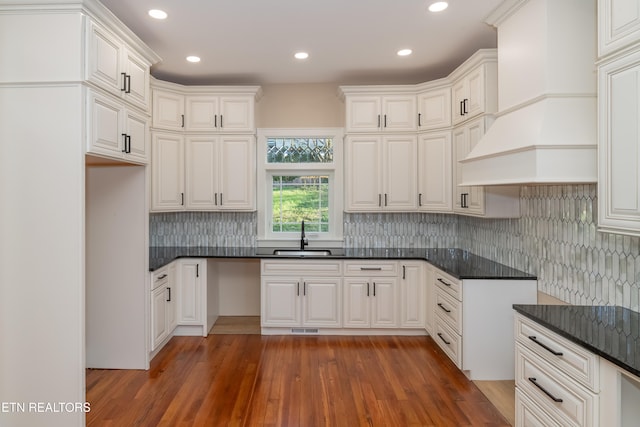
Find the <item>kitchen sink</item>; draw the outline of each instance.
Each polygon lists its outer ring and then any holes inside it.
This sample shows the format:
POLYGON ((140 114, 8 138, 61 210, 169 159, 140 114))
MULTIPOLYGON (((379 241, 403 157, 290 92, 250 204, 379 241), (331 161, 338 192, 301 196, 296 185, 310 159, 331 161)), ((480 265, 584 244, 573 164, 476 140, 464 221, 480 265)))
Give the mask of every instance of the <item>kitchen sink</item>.
POLYGON ((277 249, 273 251, 273 255, 286 256, 312 257, 321 256, 319 257, 325 256, 329 256, 332 254, 330 250, 325 249, 319 250, 310 249, 306 250, 282 249, 277 249))

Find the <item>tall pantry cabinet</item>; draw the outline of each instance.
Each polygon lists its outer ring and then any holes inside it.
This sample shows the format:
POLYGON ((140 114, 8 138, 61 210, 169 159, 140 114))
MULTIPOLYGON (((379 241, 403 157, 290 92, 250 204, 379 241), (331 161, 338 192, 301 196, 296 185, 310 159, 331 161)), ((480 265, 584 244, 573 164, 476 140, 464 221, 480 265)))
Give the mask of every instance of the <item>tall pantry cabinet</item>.
MULTIPOLYGON (((91 26, 96 25, 116 37, 112 40, 149 64, 159 59, 149 50, 101 4, 93 0, 47 1, 37 7, 30 1, 0 0, 0 29, 12 37, 0 37, 0 151, 0 189, 0 312, 9 322, 0 322, 2 342, 0 402, 85 402, 85 356, 85 319, 91 309, 85 295, 88 278, 85 262, 91 255, 89 246, 85 246, 86 230, 85 154, 91 150, 90 133, 93 118, 88 105, 92 93, 108 103, 109 129, 124 129, 123 111, 133 111, 139 123, 144 122, 144 110, 132 99, 118 97, 90 77, 90 57, 95 53, 90 42, 91 26), (44 251, 33 262, 37 250, 44 251)), ((46 418, 46 425, 54 427, 83 426, 86 414, 80 412, 64 412, 46 418)), ((43 425, 43 413, 2 413, 2 425, 43 425)), ((128 141, 120 141, 118 157, 130 154, 128 141)), ((146 300, 131 303, 144 313, 146 300)), ((135 92, 134 71, 123 71, 131 76, 131 92, 135 92)), ((142 354, 138 363, 145 367, 146 354, 142 354)), ((108 130, 107 136, 112 136, 116 131, 108 130)), ((140 286, 144 291, 144 275, 140 286)))

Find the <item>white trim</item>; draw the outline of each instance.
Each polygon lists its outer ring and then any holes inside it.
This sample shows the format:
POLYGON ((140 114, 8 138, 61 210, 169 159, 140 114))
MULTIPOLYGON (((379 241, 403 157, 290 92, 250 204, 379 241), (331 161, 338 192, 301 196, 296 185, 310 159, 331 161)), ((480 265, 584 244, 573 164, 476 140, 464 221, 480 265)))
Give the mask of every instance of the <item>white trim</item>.
POLYGON ((270 184, 273 175, 304 174, 312 173, 330 175, 330 232, 326 234, 306 233, 310 246, 342 246, 343 232, 343 146, 344 132, 342 128, 258 128, 257 133, 257 173, 258 179, 257 200, 258 246, 295 246, 297 240, 294 235, 278 236, 271 233, 267 225, 271 204, 271 200, 267 198, 267 190, 271 188, 270 184), (333 162, 321 164, 315 163, 293 165, 289 164, 271 164, 266 162, 266 140, 271 137, 332 137, 334 144, 333 162))

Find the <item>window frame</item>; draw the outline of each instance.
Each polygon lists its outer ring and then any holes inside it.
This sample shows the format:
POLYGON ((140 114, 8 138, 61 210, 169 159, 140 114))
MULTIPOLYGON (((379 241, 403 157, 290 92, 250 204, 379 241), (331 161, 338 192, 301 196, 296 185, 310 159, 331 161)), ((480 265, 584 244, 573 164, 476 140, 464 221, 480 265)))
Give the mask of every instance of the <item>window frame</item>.
POLYGON ((300 239, 300 234, 296 232, 278 233, 273 232, 272 220, 271 216, 273 211, 271 195, 272 191, 273 176, 290 175, 329 175, 329 233, 305 232, 306 236, 309 242, 309 247, 343 247, 343 146, 344 132, 342 128, 258 128, 257 133, 257 173, 258 181, 257 186, 258 246, 265 247, 297 247, 300 239), (333 163, 267 163, 267 138, 324 138, 333 138, 333 163))

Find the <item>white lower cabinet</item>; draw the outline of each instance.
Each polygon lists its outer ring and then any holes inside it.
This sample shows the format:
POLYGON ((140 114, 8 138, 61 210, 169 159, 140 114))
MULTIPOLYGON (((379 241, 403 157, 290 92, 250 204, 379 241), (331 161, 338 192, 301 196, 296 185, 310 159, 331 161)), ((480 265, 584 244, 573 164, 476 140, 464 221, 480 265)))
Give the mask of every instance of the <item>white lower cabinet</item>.
POLYGON ((433 311, 432 326, 432 338, 461 370, 465 371, 471 380, 501 380, 514 379, 513 313, 512 304, 537 304, 537 280, 456 279, 442 270, 433 267, 428 287, 433 287, 431 306, 433 311))
POLYGON ((420 261, 400 261, 400 295, 399 299, 400 303, 400 326, 403 328, 422 328, 425 326, 426 310, 426 298, 425 263, 420 261))
POLYGON ((178 300, 177 315, 177 326, 193 326, 202 328, 202 336, 207 336, 208 332, 207 327, 207 262, 205 258, 192 259, 187 258, 178 260, 177 302, 178 300))
POLYGON ((175 266, 173 263, 168 266, 157 271, 152 274, 151 307, 151 351, 156 350, 173 332, 176 326, 175 282, 175 266))
POLYGON ((599 418, 600 369, 598 356, 567 340, 522 315, 516 314, 515 323, 516 350, 515 354, 516 406, 516 418, 518 426, 539 425, 584 426, 594 427, 600 425, 599 418))
POLYGON ((262 260, 261 265, 262 274, 261 281, 261 323, 262 327, 319 328, 342 328, 341 315, 341 262, 278 260, 262 260))
POLYGON ((353 328, 397 328, 399 324, 399 297, 397 273, 398 266, 397 262, 357 261, 345 261, 345 273, 343 290, 344 310, 344 327, 353 328))

